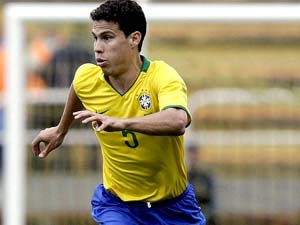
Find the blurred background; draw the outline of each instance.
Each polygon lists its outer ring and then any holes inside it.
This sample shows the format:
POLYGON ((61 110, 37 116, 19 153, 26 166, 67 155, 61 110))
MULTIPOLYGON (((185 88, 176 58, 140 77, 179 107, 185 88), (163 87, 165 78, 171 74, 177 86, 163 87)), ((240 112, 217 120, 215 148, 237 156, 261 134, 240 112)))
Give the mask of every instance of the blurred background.
MULTIPOLYGON (((193 122, 187 133, 186 144, 186 158, 190 179, 195 186, 199 202, 209 220, 208 224, 231 225, 299 225, 300 221, 300 88, 300 23, 214 23, 169 23, 149 22, 146 56, 151 59, 164 60, 176 68, 186 82, 189 92, 189 103, 193 118, 193 122)), ((101 182, 102 167, 101 156, 96 139, 90 127, 75 123, 63 146, 45 160, 39 160, 32 154, 30 144, 33 138, 40 130, 57 124, 63 109, 69 87, 76 69, 82 63, 94 61, 92 49, 93 38, 90 34, 90 23, 42 23, 36 20, 25 24, 26 40, 26 82, 28 98, 26 102, 27 156, 26 219, 28 225, 90 225, 95 224, 90 217, 89 201, 94 187, 101 182)), ((3 41, 3 7, 6 2, 22 2, 1 0, 0 5, 0 90, 3 90, 5 47, 3 41)), ((239 3, 262 1, 220 0, 213 2, 220 3, 234 2, 239 3)), ((2 207, 2 182, 0 182, 0 207, 2 207)), ((1 119, 0 124, 2 141, 3 128, 1 119)), ((0 161, 1 171, 3 162, 1 154, 0 161)), ((151 2, 176 2, 175 1, 156 1, 151 2)), ((206 0, 192 2, 212 2, 206 0)), ((269 0, 268 3, 278 2, 269 0)))

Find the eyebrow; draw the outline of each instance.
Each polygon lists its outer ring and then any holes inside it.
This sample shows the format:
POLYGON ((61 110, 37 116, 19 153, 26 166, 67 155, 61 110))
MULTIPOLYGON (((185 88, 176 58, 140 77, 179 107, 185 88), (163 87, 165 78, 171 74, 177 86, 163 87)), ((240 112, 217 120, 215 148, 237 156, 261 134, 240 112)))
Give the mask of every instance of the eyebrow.
MULTIPOLYGON (((106 30, 108 31, 101 32, 98 36, 100 36, 108 34, 114 34, 115 36, 115 32, 114 32, 110 30, 106 30)), ((96 32, 91 31, 93 32, 91 32, 93 36, 97 36, 95 33, 96 32)))

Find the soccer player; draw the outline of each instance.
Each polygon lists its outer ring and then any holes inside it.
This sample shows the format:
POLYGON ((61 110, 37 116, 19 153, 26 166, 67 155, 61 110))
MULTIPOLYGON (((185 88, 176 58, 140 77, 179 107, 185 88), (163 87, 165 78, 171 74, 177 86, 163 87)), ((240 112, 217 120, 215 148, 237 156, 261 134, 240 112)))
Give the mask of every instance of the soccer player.
POLYGON ((205 225, 205 218, 197 203, 192 185, 188 182, 186 168, 184 164, 184 141, 183 136, 185 129, 190 123, 191 119, 187 104, 187 93, 186 86, 183 80, 174 69, 163 61, 151 61, 140 54, 146 31, 146 19, 142 9, 134 0, 108 0, 91 12, 92 26, 92 34, 94 38, 94 50, 97 65, 87 64, 80 66, 76 72, 62 116, 58 125, 41 131, 32 143, 34 152, 39 158, 44 158, 53 150, 60 146, 73 120, 79 120, 83 123, 91 123, 100 144, 103 157, 103 183, 96 187, 92 199, 92 216, 97 223, 107 225, 156 225, 160 224, 179 225, 205 225), (41 142, 45 143, 45 148, 40 147, 41 142))

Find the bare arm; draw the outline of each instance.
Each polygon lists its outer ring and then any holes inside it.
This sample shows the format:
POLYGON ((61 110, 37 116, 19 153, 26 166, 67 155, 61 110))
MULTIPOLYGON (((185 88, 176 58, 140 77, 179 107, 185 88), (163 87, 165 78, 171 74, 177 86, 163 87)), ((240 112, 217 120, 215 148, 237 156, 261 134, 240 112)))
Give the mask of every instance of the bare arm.
POLYGON ((154 135, 181 135, 185 133, 185 128, 188 123, 188 117, 185 111, 181 109, 170 108, 147 116, 127 119, 124 119, 124 123, 125 129, 127 129, 138 132, 154 135))
POLYGON ((73 116, 73 112, 75 111, 82 110, 83 108, 83 106, 81 102, 77 96, 73 88, 73 86, 71 86, 69 93, 69 95, 65 106, 64 111, 61 117, 60 121, 58 125, 58 130, 60 133, 65 135, 67 133, 70 126, 74 119, 73 116))
POLYGON ((64 138, 68 131, 71 124, 74 119, 72 113, 75 111, 81 110, 83 107, 75 92, 73 88, 73 86, 71 86, 69 93, 69 94, 65 107, 59 123, 56 127, 47 128, 44 130, 40 131, 40 132, 32 142, 32 147, 33 151, 38 157, 42 158, 46 157, 49 153, 61 145, 64 139, 64 138), (44 148, 41 148, 40 144, 44 142, 44 148))
POLYGON ((128 118, 124 119, 111 117, 100 114, 94 113, 86 110, 84 111, 79 111, 74 113, 74 118, 80 120, 84 123, 93 122, 93 126, 99 131, 105 130, 106 131, 119 131, 127 129, 134 131, 151 135, 180 135, 184 134, 186 125, 189 123, 189 118, 184 110, 180 109, 171 108, 155 113, 146 116, 133 118, 128 118))

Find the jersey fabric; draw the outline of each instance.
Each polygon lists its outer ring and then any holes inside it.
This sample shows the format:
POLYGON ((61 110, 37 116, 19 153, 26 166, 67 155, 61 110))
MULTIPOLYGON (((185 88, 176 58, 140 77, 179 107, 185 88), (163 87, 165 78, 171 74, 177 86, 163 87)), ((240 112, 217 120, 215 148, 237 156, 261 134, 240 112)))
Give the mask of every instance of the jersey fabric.
MULTIPOLYGON (((154 202, 179 196, 187 188, 187 174, 184 162, 184 143, 183 136, 158 136, 148 135, 128 130, 113 132, 95 131, 101 147, 103 159, 103 180, 104 186, 108 191, 117 196, 124 201, 145 201, 154 202)), ((73 87, 78 97, 86 109, 98 113, 113 117, 123 118, 142 117, 171 107, 184 109, 190 117, 187 105, 187 91, 186 86, 183 80, 174 69, 162 61, 150 61, 146 58, 142 56, 143 64, 140 73, 136 80, 126 93, 121 94, 108 83, 101 68, 93 64, 85 64, 79 67, 75 75, 73 83, 73 87)))

